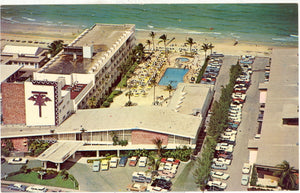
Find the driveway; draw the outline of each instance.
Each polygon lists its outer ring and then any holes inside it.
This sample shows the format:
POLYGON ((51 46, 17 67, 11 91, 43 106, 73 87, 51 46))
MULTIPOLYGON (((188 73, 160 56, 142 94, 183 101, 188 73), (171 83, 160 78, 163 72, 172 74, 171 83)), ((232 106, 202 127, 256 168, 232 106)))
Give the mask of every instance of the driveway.
POLYGON ((232 164, 226 172, 231 176, 226 182, 228 186, 226 191, 247 191, 247 186, 241 186, 242 169, 243 163, 248 162, 249 160, 248 140, 253 139, 257 131, 257 127, 258 125, 257 120, 259 112, 259 92, 258 87, 260 83, 264 82, 264 71, 256 71, 254 70, 259 70, 264 69, 265 65, 269 62, 269 58, 256 58, 254 63, 252 67, 254 71, 253 73, 251 79, 251 85, 247 91, 246 95, 247 95, 246 101, 243 106, 242 115, 242 122, 238 128, 238 132, 236 140, 236 146, 234 147, 233 158, 232 164))

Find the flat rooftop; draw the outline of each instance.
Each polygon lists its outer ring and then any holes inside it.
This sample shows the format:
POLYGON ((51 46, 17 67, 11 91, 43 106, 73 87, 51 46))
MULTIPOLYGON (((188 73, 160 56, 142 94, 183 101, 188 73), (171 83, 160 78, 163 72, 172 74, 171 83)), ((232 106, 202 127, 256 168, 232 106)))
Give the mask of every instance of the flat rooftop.
POLYGON ((60 125, 56 130, 57 133, 69 133, 80 132, 81 126, 88 132, 93 131, 102 131, 139 129, 156 132, 168 134, 181 136, 191 138, 195 138, 202 119, 199 117, 178 113, 173 111, 168 108, 164 107, 150 106, 152 107, 142 106, 136 106, 134 107, 106 108, 97 109, 93 109, 79 110, 60 125))
MULTIPOLYGON (((84 32, 76 38, 78 40, 71 46, 73 47, 92 46, 95 54, 94 53, 93 59, 97 58, 98 59, 102 57, 105 53, 111 49, 116 42, 127 32, 134 30, 134 25, 130 24, 119 25, 109 24, 96 24, 85 32, 84 32)), ((90 59, 86 59, 79 55, 77 55, 77 60, 74 61, 72 55, 66 55, 62 54, 59 58, 46 69, 45 68, 44 73, 68 74, 75 73, 81 73, 85 74, 89 72, 90 69, 94 66, 94 62, 90 59)), ((123 38, 121 42, 125 41, 123 38)))
POLYGON ((76 98, 79 94, 86 86, 86 84, 78 84, 72 87, 71 85, 66 85, 61 89, 63 90, 70 91, 70 96, 72 100, 76 98))
POLYGON ((0 77, 1 83, 4 81, 17 71, 21 68, 22 68, 22 66, 16 65, 0 65, 0 77))
POLYGON ((274 166, 280 163, 284 160, 287 160, 291 165, 297 169, 299 169, 299 125, 284 125, 282 119, 287 116, 295 116, 298 106, 298 93, 299 89, 298 84, 298 49, 281 48, 279 49, 273 49, 272 57, 272 61, 268 86, 267 95, 264 114, 261 132, 261 138, 258 143, 258 151, 256 163, 262 165, 274 166))
POLYGON ((168 107, 177 112, 185 114, 190 115, 193 113, 193 109, 201 109, 205 106, 206 100, 210 92, 213 92, 214 85, 199 84, 195 84, 179 83, 176 90, 173 94, 172 98, 168 106, 168 107))

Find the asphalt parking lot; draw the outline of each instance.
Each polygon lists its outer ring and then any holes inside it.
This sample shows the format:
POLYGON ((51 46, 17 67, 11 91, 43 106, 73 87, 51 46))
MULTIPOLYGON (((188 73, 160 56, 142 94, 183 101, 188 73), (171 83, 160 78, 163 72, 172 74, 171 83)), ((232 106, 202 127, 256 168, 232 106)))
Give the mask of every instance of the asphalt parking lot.
POLYGON ((253 72, 251 79, 251 84, 246 93, 247 96, 246 101, 243 106, 242 115, 242 120, 240 126, 238 127, 238 131, 236 139, 236 144, 234 148, 233 155, 233 159, 231 164, 228 169, 225 173, 229 173, 230 177, 226 182, 228 186, 227 185, 226 191, 246 191, 248 186, 242 186, 241 183, 242 171, 243 163, 248 162, 249 158, 248 144, 248 140, 254 138, 257 131, 257 125, 258 127, 257 119, 259 112, 259 92, 258 87, 260 83, 264 82, 264 71, 254 71, 264 69, 265 65, 269 62, 269 58, 256 58, 252 66, 253 72))
MULTIPOLYGON (((139 166, 132 167, 128 166, 128 161, 125 167, 111 168, 107 171, 92 172, 92 164, 76 163, 68 163, 73 165, 68 171, 76 178, 79 183, 79 190, 86 192, 114 192, 123 191, 121 192, 127 191, 126 188, 130 183, 132 183, 131 179, 133 172, 146 171, 148 168, 148 166, 144 167, 137 167, 139 166)), ((172 180, 173 184, 174 183, 187 163, 180 163, 176 176, 172 180)))

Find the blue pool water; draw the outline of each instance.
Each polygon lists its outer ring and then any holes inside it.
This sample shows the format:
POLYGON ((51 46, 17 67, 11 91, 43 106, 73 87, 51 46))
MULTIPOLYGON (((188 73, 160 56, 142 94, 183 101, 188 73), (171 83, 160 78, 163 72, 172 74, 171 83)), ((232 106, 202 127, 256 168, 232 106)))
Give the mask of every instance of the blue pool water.
POLYGON ((182 62, 188 62, 190 60, 187 58, 176 58, 176 60, 178 60, 182 62))
POLYGON ((170 68, 169 68, 168 67, 164 74, 159 83, 159 85, 163 85, 168 86, 166 85, 171 84, 173 88, 177 88, 178 83, 183 82, 183 78, 186 73, 187 73, 189 69, 170 68))

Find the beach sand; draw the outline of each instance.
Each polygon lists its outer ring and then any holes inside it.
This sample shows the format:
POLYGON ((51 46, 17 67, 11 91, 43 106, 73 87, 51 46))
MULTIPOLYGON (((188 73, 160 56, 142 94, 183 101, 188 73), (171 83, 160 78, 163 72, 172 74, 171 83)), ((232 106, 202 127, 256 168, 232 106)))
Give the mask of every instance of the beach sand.
MULTIPOLYGON (((49 26, 35 25, 21 24, 13 23, 15 24, 1 22, 1 45, 3 46, 7 44, 12 44, 16 43, 9 40, 23 40, 42 41, 50 43, 54 40, 62 39, 65 43, 69 43, 85 29, 80 28, 61 26, 49 26)), ((204 36, 200 34, 169 33, 166 33, 169 40, 174 37, 176 38, 171 44, 183 45, 186 41, 187 38, 191 37, 198 44, 195 44, 199 49, 203 43, 212 43, 215 47, 212 51, 229 55, 238 55, 249 54, 257 56, 269 56, 272 50, 272 47, 258 43, 248 42, 244 42, 240 39, 239 42, 236 46, 233 45, 235 41, 234 39, 230 40, 231 39, 219 39, 215 37, 204 36)), ((150 31, 136 31, 136 37, 137 43, 141 43, 146 46, 146 40, 152 40, 149 35, 150 31)), ((159 36, 163 34, 162 32, 157 32, 155 39, 155 46, 159 40, 159 36)), ((159 46, 163 47, 163 43, 160 43, 159 46)), ((152 48, 152 44, 150 47, 152 48)), ((209 53, 210 51, 206 52, 209 53)))
MULTIPOLYGON (((1 22, 1 48, 8 44, 11 45, 24 45, 26 46, 31 45, 35 45, 32 43, 28 45, 28 41, 34 41, 50 43, 56 40, 64 40, 65 43, 70 43, 84 30, 79 28, 60 26, 62 27, 56 26, 45 26, 39 25, 17 24, 13 24, 9 23, 1 22), (20 40, 20 42, 16 42, 16 40, 20 40), (22 43, 22 41, 26 41, 26 43, 22 43)), ((44 47, 48 44, 39 45, 38 46, 44 47)))

